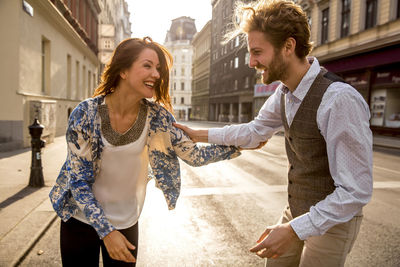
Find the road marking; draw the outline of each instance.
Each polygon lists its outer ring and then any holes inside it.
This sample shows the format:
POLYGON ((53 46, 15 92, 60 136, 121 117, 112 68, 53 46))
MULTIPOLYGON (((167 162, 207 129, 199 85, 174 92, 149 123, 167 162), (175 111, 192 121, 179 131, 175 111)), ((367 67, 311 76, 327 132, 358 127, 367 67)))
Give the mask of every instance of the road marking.
POLYGON ((400 182, 396 181, 384 181, 382 182, 374 182, 373 188, 376 189, 384 189, 389 188, 391 189, 396 188, 400 188, 400 182))
MULTIPOLYGON (((261 187, 247 186, 249 187, 244 186, 240 187, 216 187, 194 188, 183 188, 180 196, 194 196, 217 195, 227 195, 238 194, 261 193, 271 192, 282 193, 287 193, 287 185, 270 185, 268 186, 261 187)), ((400 188, 400 182, 396 181, 383 181, 379 182, 374 182, 373 187, 375 189, 391 189, 400 188)))
POLYGON ((181 194, 181 195, 186 196, 191 196, 214 195, 237 194, 259 193, 266 192, 287 192, 287 185, 273 185, 275 186, 255 187, 218 187, 196 188, 183 188, 181 194))
POLYGON ((396 170, 389 169, 382 167, 377 166, 373 166, 373 168, 375 168, 391 172, 398 174, 400 174, 400 172, 398 171, 394 171, 396 170))

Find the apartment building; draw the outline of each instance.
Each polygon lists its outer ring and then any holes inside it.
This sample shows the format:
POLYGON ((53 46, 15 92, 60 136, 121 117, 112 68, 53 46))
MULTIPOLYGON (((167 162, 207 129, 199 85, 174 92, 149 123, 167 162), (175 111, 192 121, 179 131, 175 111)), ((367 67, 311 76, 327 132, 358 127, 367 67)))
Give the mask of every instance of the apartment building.
POLYGON ((209 120, 209 85, 210 59, 211 37, 211 21, 209 21, 194 37, 192 41, 193 50, 194 52, 193 56, 192 75, 193 79, 192 84, 192 115, 190 119, 195 120, 209 120))
POLYGON ((374 143, 379 143, 380 136, 388 136, 393 137, 393 141, 400 147, 400 42, 400 0, 319 0, 313 1, 303 0, 298 2, 308 14, 310 19, 312 39, 315 47, 311 54, 317 57, 322 65, 341 76, 361 93, 369 105, 371 112, 371 128, 374 134, 374 143))
POLYGON ((164 44, 171 54, 172 54, 174 63, 170 75, 170 93, 175 117, 180 120, 188 120, 191 116, 192 80, 192 71, 193 49, 191 42, 194 36, 197 32, 194 19, 184 16, 172 20, 171 26, 166 35, 166 38, 164 44))
POLYGON ((101 74, 106 64, 110 61, 113 52, 116 47, 119 43, 125 39, 130 38, 132 33, 131 28, 131 24, 129 20, 130 16, 128 9, 128 3, 124 0, 102 0, 99 1, 101 12, 98 17, 99 24, 99 28, 98 35, 99 33, 98 46, 99 50, 98 57, 101 63, 100 68, 100 74, 101 74))
POLYGON ((253 119, 255 113, 253 104, 254 92, 254 85, 256 81, 256 70, 248 68, 249 58, 249 54, 247 48, 246 39, 241 36, 238 36, 227 43, 223 43, 223 36, 231 29, 233 10, 236 0, 212 0, 211 41, 210 85, 209 102, 210 107, 209 112, 209 118, 214 121, 233 122, 247 122, 253 119))

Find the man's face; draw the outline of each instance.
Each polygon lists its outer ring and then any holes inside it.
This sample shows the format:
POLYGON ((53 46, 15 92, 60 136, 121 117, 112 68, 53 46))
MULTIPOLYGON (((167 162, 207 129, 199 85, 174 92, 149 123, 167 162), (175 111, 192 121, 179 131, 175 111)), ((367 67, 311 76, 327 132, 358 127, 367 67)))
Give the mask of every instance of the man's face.
POLYGON ((287 77, 287 73, 288 63, 284 59, 282 53, 282 48, 276 51, 271 43, 268 41, 263 33, 259 31, 252 31, 248 33, 248 48, 250 55, 249 67, 254 68, 262 72, 263 83, 267 84, 271 83, 275 81, 284 81, 287 77))

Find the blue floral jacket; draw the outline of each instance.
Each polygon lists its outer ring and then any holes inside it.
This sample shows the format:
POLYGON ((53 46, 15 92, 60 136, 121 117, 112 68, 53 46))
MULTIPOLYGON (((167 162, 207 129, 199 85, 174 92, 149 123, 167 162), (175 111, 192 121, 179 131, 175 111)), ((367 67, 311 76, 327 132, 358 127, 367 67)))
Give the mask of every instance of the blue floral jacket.
MULTIPOLYGON (((99 171, 102 152, 104 145, 100 134, 101 124, 100 117, 98 113, 98 106, 103 103, 104 96, 97 97, 88 99, 80 103, 71 114, 66 134, 68 149, 67 159, 62 167, 56 182, 49 195, 54 209, 60 218, 65 221, 76 214, 79 207, 84 213, 90 224, 97 232, 101 239, 115 229, 107 219, 102 208, 93 195, 92 186, 99 171)), ((176 120, 166 109, 156 103, 144 100, 148 106, 149 128, 147 142, 149 157, 149 161, 152 171, 152 176, 155 180, 157 186, 162 190, 169 209, 174 209, 180 192, 180 170, 178 157, 191 166, 201 166, 206 164, 236 157, 241 153, 234 147, 216 145, 198 146, 194 143, 179 129, 171 125, 176 120)))

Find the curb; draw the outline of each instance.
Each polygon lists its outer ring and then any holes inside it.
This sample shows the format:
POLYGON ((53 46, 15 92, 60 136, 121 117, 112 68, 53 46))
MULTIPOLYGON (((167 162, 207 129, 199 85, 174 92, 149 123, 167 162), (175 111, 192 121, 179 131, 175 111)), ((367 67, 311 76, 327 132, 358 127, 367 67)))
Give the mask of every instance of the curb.
POLYGON ((11 266, 16 267, 14 266, 19 266, 30 252, 33 248, 40 240, 43 236, 56 220, 58 217, 56 213, 54 213, 38 232, 36 234, 34 237, 14 260, 12 261, 11 266))

